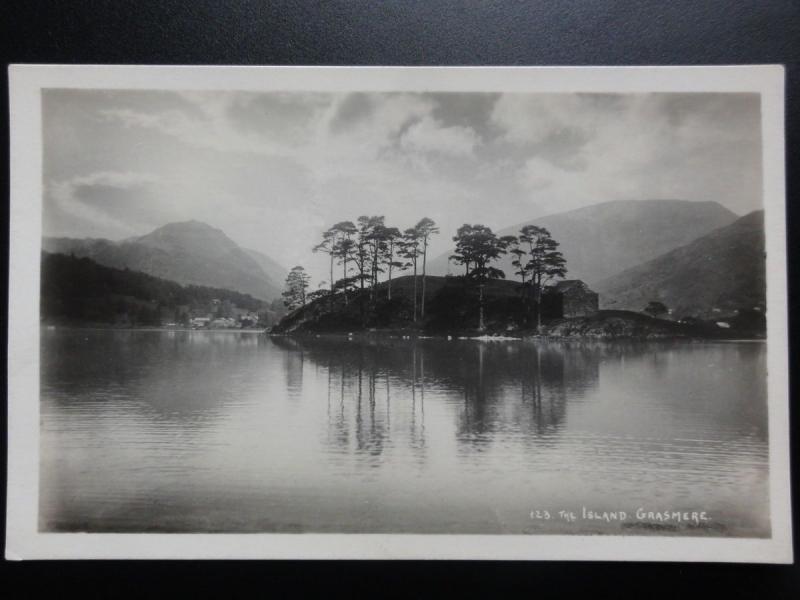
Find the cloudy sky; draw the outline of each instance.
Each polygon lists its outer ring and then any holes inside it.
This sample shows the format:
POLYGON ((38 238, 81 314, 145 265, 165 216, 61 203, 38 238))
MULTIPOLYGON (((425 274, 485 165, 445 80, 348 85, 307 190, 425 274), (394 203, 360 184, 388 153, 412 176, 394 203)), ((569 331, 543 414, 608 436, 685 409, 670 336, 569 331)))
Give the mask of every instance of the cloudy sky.
POLYGON ((760 114, 757 94, 636 94, 622 95, 363 93, 353 94, 48 90, 43 93, 44 174, 44 235, 119 239, 144 234, 168 222, 196 219, 220 228, 241 245, 264 252, 288 268, 299 263, 324 278, 325 260, 309 252, 327 225, 364 214, 383 214, 389 224, 405 229, 425 215, 434 219, 443 231, 431 248, 432 255, 447 251, 455 229, 464 222, 479 223, 498 229, 535 217, 610 200, 670 198, 718 202, 740 215, 761 207, 760 114))

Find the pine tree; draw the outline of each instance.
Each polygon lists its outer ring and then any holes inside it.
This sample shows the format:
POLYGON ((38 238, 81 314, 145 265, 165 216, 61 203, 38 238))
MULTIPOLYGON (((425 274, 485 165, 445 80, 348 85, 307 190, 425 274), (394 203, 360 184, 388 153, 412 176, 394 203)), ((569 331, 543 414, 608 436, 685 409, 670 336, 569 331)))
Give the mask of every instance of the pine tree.
POLYGON ((407 260, 404 268, 413 268, 413 321, 417 322, 417 277, 418 259, 420 255, 420 244, 421 240, 417 229, 412 227, 407 229, 403 233, 403 240, 400 255, 407 260))
POLYGON ((310 278, 302 266, 296 266, 291 269, 286 279, 284 292, 282 294, 284 304, 290 311, 306 305, 306 290, 308 287, 310 278))
POLYGON ((429 241, 430 236, 439 233, 439 229, 431 218, 425 217, 418 222, 415 227, 422 244, 422 255, 423 259, 422 268, 422 288, 421 311, 421 316, 424 321, 425 314, 426 286, 426 260, 429 241))
POLYGON ((544 285, 553 279, 559 277, 563 278, 566 274, 566 262, 562 254, 558 249, 559 243, 553 239, 549 231, 545 228, 533 225, 529 225, 522 228, 520 232, 519 240, 528 246, 527 254, 529 258, 526 264, 525 269, 528 273, 536 294, 537 306, 537 331, 541 331, 542 297, 544 285))
POLYGON ((486 282, 492 279, 504 279, 505 275, 503 271, 490 264, 506 253, 511 238, 506 236, 499 238, 494 234, 490 228, 483 225, 470 225, 466 224, 459 228, 455 237, 456 245, 456 252, 451 258, 458 262, 466 265, 467 271, 466 278, 476 283, 479 290, 479 330, 485 330, 484 289, 486 282))

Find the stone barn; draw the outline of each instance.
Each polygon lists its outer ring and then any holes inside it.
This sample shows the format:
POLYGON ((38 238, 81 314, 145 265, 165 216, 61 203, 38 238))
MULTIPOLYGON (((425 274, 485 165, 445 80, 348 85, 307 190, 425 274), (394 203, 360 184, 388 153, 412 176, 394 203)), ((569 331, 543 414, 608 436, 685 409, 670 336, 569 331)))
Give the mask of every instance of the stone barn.
POLYGON ((566 318, 588 316, 596 313, 599 308, 599 295, 593 291, 581 280, 566 280, 560 281, 549 287, 547 306, 543 306, 547 313, 566 318))

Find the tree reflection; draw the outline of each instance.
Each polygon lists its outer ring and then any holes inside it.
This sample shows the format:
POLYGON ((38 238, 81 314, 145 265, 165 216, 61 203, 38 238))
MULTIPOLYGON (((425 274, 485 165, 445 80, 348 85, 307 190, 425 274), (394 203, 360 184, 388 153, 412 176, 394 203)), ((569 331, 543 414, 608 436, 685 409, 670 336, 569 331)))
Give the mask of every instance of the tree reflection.
POLYGON ((373 360, 365 360, 365 349, 361 346, 358 353, 356 409, 356 450, 364 451, 374 456, 380 455, 384 448, 384 442, 388 436, 388 430, 383 416, 376 415, 376 388, 377 366, 373 360))
POLYGON ((418 347, 417 343, 414 343, 411 350, 412 370, 411 392, 412 394, 412 406, 409 431, 409 444, 414 448, 418 450, 423 450, 425 446, 424 413, 425 376, 424 369, 424 353, 418 347), (418 383, 417 364, 420 364, 419 375, 419 384, 418 383), (419 400, 417 394, 417 389, 419 385, 419 400))
POLYGON ((601 353, 591 348, 567 348, 559 344, 536 344, 528 342, 490 343, 466 341, 382 339, 351 340, 329 337, 287 340, 275 337, 277 344, 300 357, 287 363, 287 368, 301 369, 304 357, 328 369, 328 396, 338 399, 338 411, 329 409, 330 443, 379 457, 390 444, 403 444, 422 452, 426 447, 425 406, 428 387, 436 388, 437 410, 442 411, 440 400, 445 399, 444 407, 454 418, 454 433, 460 445, 477 450, 496 439, 499 434, 521 433, 550 439, 564 427, 568 399, 597 386, 601 353), (447 398, 461 398, 460 405, 449 402, 447 398), (401 429, 391 429, 393 418, 401 429))
POLYGON ((275 344, 286 350, 283 354, 284 366, 283 371, 286 378, 286 385, 289 392, 290 396, 297 399, 302 397, 304 360, 305 358, 304 352, 305 350, 304 345, 297 340, 292 338, 274 338, 275 344))
POLYGON ((464 408, 459 423, 459 436, 462 441, 477 445, 491 441, 498 432, 519 432, 546 436, 558 431, 563 427, 566 416, 567 399, 596 386, 599 378, 599 358, 596 353, 566 350, 563 345, 540 343, 503 343, 478 344, 473 350, 475 368, 472 374, 466 372, 463 381, 464 408))

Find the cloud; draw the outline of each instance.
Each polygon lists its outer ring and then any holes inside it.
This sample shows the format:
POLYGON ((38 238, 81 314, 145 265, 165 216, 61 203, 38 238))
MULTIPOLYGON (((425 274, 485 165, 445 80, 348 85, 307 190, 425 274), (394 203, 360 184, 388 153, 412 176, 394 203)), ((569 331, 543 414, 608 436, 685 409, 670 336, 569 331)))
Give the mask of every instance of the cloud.
POLYGON ((114 172, 104 171, 82 176, 76 176, 71 179, 53 182, 49 186, 50 193, 53 199, 64 204, 80 202, 83 191, 95 188, 106 188, 129 191, 144 188, 160 181, 159 177, 151 174, 128 172, 114 172))
POLYGON ((71 214, 88 222, 93 229, 101 230, 111 228, 116 232, 135 233, 135 219, 125 218, 135 211, 123 210, 121 216, 114 216, 113 203, 126 202, 135 202, 137 197, 141 197, 145 191, 161 181, 159 177, 146 173, 102 171, 86 175, 76 176, 69 179, 51 182, 46 187, 46 192, 61 212, 71 214))
POLYGON ((752 210, 761 202, 759 97, 745 94, 552 94, 356 93, 148 92, 61 90, 43 95, 46 176, 45 223, 47 234, 117 237, 143 233, 170 220, 197 219, 221 228, 239 243, 263 251, 286 265, 306 261, 324 278, 324 257, 307 254, 327 224, 363 214, 383 214, 394 226, 408 227, 425 215, 435 219, 443 230, 431 249, 434 254, 448 251, 453 230, 467 220, 498 228, 549 213, 613 199, 676 198, 719 201, 737 212, 752 210))
POLYGON ((431 152, 454 157, 469 157, 474 155, 474 150, 480 141, 474 130, 468 127, 460 126, 445 127, 431 116, 427 116, 413 124, 405 130, 400 139, 400 147, 407 152, 431 152))
POLYGON ((222 152, 230 152, 264 154, 273 154, 277 151, 272 145, 257 137, 234 129, 225 116, 220 114, 219 108, 208 104, 203 118, 199 119, 179 110, 169 110, 157 113, 150 113, 125 109, 109 109, 100 112, 101 118, 111 122, 115 121, 127 128, 141 128, 153 130, 164 135, 173 137, 190 146, 222 152))
POLYGON ((503 132, 500 138, 521 157, 515 178, 523 188, 535 193, 551 211, 617 199, 676 198, 691 200, 715 200, 742 212, 757 207, 760 200, 760 134, 758 97, 746 94, 636 94, 615 96, 582 94, 552 94, 535 96, 514 94, 502 96, 495 104, 491 119, 503 132))
POLYGON ((511 143, 531 145, 543 143, 552 136, 567 129, 574 131, 583 131, 585 135, 591 135, 591 131, 596 124, 593 114, 587 114, 587 101, 574 94, 542 94, 538 95, 522 94, 504 94, 495 102, 491 115, 492 122, 503 131, 503 139, 511 143))
POLYGON ((330 131, 335 134, 343 133, 347 133, 348 129, 363 120, 371 117, 377 105, 373 95, 358 92, 349 94, 339 101, 333 113, 329 123, 330 131))
MULTIPOLYGON (((127 108, 107 108, 99 111, 99 118, 106 123, 115 123, 125 128, 150 130, 177 140, 186 146, 231 155, 252 155, 292 161, 306 172, 305 177, 323 186, 332 178, 340 175, 343 169, 360 171, 367 176, 376 172, 376 163, 395 158, 393 152, 404 132, 415 123, 427 119, 436 106, 433 101, 418 94, 389 93, 380 95, 295 93, 291 94, 261 94, 238 92, 180 92, 186 108, 171 107, 152 111, 127 108)), ((465 141, 463 127, 443 132, 454 151, 465 141)), ((421 131, 418 141, 435 150, 430 139, 422 139, 427 131, 421 131)))
POLYGON ((545 190, 552 187, 559 179, 565 175, 564 170, 554 166, 551 162, 543 160, 537 157, 533 157, 525 162, 519 170, 517 175, 524 187, 533 191, 545 190))
POLYGON ((394 144, 406 129, 416 122, 429 116, 435 108, 435 103, 422 95, 390 93, 389 94, 370 95, 368 100, 362 100, 360 95, 341 95, 333 98, 328 129, 333 135, 324 139, 337 149, 344 147, 360 154, 367 153, 372 156, 378 156, 381 151, 394 144))
POLYGON ((74 177, 66 181, 59 182, 58 187, 63 190, 78 187, 99 185, 121 189, 129 189, 143 186, 158 182, 160 178, 152 174, 146 173, 109 171, 102 171, 87 175, 74 177))
POLYGON ((187 107, 152 111, 127 108, 111 108, 99 111, 100 118, 108 122, 116 122, 124 127, 148 129, 176 139, 189 146, 224 153, 237 153, 281 157, 296 156, 296 147, 313 141, 313 133, 307 125, 321 118, 329 102, 322 102, 317 95, 297 95, 288 97, 284 94, 265 95, 249 93, 215 92, 184 92, 180 94, 187 107))

